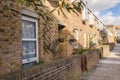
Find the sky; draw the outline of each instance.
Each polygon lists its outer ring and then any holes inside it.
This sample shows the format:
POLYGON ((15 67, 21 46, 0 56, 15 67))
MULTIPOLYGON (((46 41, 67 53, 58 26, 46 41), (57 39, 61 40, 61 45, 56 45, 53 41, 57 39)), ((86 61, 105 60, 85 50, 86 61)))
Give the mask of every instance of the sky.
POLYGON ((120 0, 85 0, 87 3, 88 8, 92 11, 93 11, 94 14, 106 25, 111 25, 120 26, 120 0))

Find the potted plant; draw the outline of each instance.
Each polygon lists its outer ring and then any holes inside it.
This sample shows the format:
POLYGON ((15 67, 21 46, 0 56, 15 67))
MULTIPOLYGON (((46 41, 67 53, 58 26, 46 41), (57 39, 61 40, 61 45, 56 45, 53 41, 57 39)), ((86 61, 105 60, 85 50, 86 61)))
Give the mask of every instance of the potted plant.
POLYGON ((77 40, 75 39, 69 39, 69 42, 75 42, 77 40))

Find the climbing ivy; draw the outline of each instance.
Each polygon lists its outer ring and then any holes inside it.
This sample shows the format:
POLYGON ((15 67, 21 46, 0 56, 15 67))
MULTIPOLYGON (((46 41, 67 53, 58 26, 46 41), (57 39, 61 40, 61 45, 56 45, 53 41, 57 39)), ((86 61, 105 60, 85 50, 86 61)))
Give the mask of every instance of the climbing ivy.
POLYGON ((69 1, 61 0, 61 2, 59 3, 57 3, 57 7, 55 8, 51 11, 46 11, 45 8, 46 10, 46 6, 42 3, 46 0, 17 0, 20 5, 24 7, 30 7, 34 8, 34 9, 38 15, 42 16, 42 17, 44 20, 43 27, 44 25, 43 30, 43 37, 42 35, 43 39, 43 43, 44 53, 49 53, 51 52, 55 55, 60 52, 58 46, 59 43, 58 40, 51 41, 50 33, 51 34, 49 27, 50 29, 50 27, 49 23, 53 21, 51 17, 50 16, 51 13, 55 11, 57 11, 59 16, 61 14, 62 14, 66 17, 67 17, 64 11, 62 10, 65 9, 69 12, 73 11, 75 13, 78 15, 76 11, 74 10, 78 10, 81 9, 82 1, 79 2, 79 6, 75 6, 75 5, 70 3, 69 1))
MULTIPOLYGON (((72 5, 69 1, 61 0, 61 3, 58 3, 56 8, 51 11, 45 11, 47 10, 44 10, 48 8, 42 3, 46 0, 17 0, 17 1, 18 4, 23 7, 31 7, 35 10, 38 15, 42 16, 42 17, 44 20, 43 26, 44 24, 43 31, 43 36, 42 36, 44 40, 43 39, 43 44, 45 52, 49 53, 49 51, 53 53, 54 54, 56 54, 60 52, 59 48, 58 47, 59 42, 58 41, 57 39, 53 41, 51 41, 51 39, 49 35, 51 34, 50 29, 49 30, 50 26, 49 23, 53 21, 51 17, 50 18, 50 14, 56 10, 57 10, 57 11, 59 15, 62 14, 66 17, 68 17, 64 14, 66 13, 62 10, 65 9, 69 12, 73 11, 75 13, 78 15, 75 10, 75 9, 78 10, 82 8, 80 7, 82 3, 82 1, 79 2, 79 6, 78 7, 73 4, 72 5)), ((5 3, 7 4, 2 7, 2 10, 10 10, 11 7, 10 6, 9 4, 8 6, 7 2, 5 3)), ((16 1, 16 0, 12 0, 12 1, 16 1)), ((3 1, 7 1, 8 0, 5 0, 3 1)))

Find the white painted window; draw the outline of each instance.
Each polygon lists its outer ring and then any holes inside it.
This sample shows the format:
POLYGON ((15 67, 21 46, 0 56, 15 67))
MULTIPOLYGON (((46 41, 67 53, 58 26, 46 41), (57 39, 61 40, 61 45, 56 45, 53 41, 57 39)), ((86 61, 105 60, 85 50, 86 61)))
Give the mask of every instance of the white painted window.
POLYGON ((102 22, 99 22, 99 29, 100 31, 104 29, 103 28, 104 26, 102 22))
POLYGON ((101 22, 99 20, 99 30, 101 26, 101 22))
POLYGON ((76 0, 71 0, 71 2, 74 2, 76 0))
POLYGON ((102 31, 104 27, 104 24, 102 22, 101 29, 102 31))
POLYGON ((80 2, 80 0, 71 0, 71 2, 75 2, 73 1, 77 2, 80 2))
POLYGON ((87 46, 86 41, 86 33, 84 33, 84 48, 88 47, 87 46))
POLYGON ((74 37, 78 42, 78 30, 76 28, 74 31, 74 37))
POLYGON ((22 47, 23 49, 22 54, 22 58, 23 68, 26 68, 31 66, 35 64, 35 62, 38 62, 38 30, 37 32, 38 28, 38 20, 30 17, 22 16, 22 47))
POLYGON ((74 45, 75 50, 77 47, 78 49, 78 38, 79 34, 77 29, 74 29, 74 37, 76 40, 73 45, 74 45))
POLYGON ((99 29, 100 31, 101 23, 99 20, 97 23, 97 29, 99 29))
POLYGON ((96 26, 98 30, 99 28, 99 21, 97 21, 97 25, 96 26))
POLYGON ((84 6, 82 10, 82 19, 83 21, 87 21, 88 19, 88 15, 86 7, 84 6))
POLYGON ((94 34, 90 34, 90 38, 93 44, 94 42, 95 44, 95 35, 94 34))
POLYGON ((94 25, 94 16, 91 12, 89 15, 89 23, 90 25, 94 25))

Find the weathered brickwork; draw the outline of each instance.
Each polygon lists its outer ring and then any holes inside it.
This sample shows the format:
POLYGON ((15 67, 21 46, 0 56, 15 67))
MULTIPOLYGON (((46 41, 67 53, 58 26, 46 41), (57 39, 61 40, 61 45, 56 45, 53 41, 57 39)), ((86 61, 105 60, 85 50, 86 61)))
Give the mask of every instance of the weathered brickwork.
POLYGON ((20 12, 21 10, 19 6, 17 4, 16 6, 15 0, 10 1, 8 0, 1 0, 0 3, 0 75, 6 73, 11 72, 15 72, 13 71, 19 70, 21 69, 22 59, 22 43, 21 39, 22 35, 21 30, 21 12, 20 12))
POLYGON ((98 63, 100 59, 100 55, 103 54, 101 52, 97 50, 92 50, 94 51, 89 51, 86 53, 90 53, 86 55, 87 61, 87 69, 89 70, 90 69, 98 63))
POLYGON ((99 60, 100 59, 99 54, 100 56, 100 52, 98 49, 94 50, 93 50, 89 52, 87 52, 84 54, 82 54, 86 56, 86 58, 87 64, 83 63, 80 62, 85 62, 80 60, 83 60, 81 55, 74 55, 68 58, 59 60, 49 63, 43 64, 44 65, 39 65, 29 69, 23 70, 17 72, 11 73, 7 75, 1 76, 0 79, 3 80, 79 80, 81 74, 83 73, 81 69, 81 65, 82 67, 84 64, 87 69, 88 70, 92 68, 99 60))
POLYGON ((51 21, 47 23, 46 23, 44 19, 40 18, 39 22, 40 20, 39 27, 39 50, 40 54, 39 52, 40 55, 40 59, 44 60, 46 62, 50 62, 54 60, 54 57, 55 59, 58 58, 59 55, 57 56, 53 54, 52 50, 50 51, 49 49, 55 49, 55 48, 58 44, 55 42, 58 41, 58 24, 56 23, 58 23, 56 19, 56 18, 53 17, 53 15, 49 15, 49 17, 53 20, 51 21), (44 47, 48 47, 49 48, 44 48, 44 47))
MULTIPOLYGON (((89 17, 87 21, 83 22, 82 18, 82 14, 80 10, 78 11, 76 10, 68 12, 66 9, 62 8, 59 15, 58 10, 56 10, 50 14, 49 13, 49 18, 50 16, 52 20, 51 22, 47 22, 40 16, 39 15, 38 22, 38 49, 39 61, 43 60, 45 62, 50 62, 55 60, 73 55, 74 50, 76 46, 74 45, 79 44, 78 48, 84 48, 86 42, 86 48, 90 48, 90 36, 96 35, 95 36, 94 41, 98 46, 98 39, 101 37, 100 32, 97 28, 97 18, 95 18, 93 27, 89 25, 90 19, 89 17), (77 43, 73 43, 75 39, 75 30, 78 30, 78 38, 77 43), (87 37, 85 42, 84 37, 87 37), (84 36, 85 34, 86 32, 86 36, 84 36)), ((22 69, 22 14, 22 8, 16 2, 16 0, 11 0, 5 1, 7 0, 1 0, 0 3, 0 75, 3 74, 20 70, 22 69)), ((16 78, 25 78, 25 80, 30 80, 29 78, 33 79, 33 78, 37 79, 39 77, 43 79, 46 78, 46 80, 49 78, 53 79, 54 78, 61 80, 74 80, 73 74, 75 74, 75 76, 79 76, 81 73, 81 62, 80 64, 81 57, 79 56, 74 56, 74 57, 62 60, 48 64, 46 64, 43 66, 38 66, 34 68, 28 69, 17 74, 12 77, 16 76, 16 78), (49 77, 45 77, 43 76, 48 76, 49 77), (20 75, 20 77, 17 76, 20 75)), ((100 53, 98 52, 94 52, 98 54, 94 54, 90 52, 88 52, 92 54, 86 56, 87 60, 88 63, 89 61, 88 68, 88 69, 92 67, 89 67, 95 65, 96 62, 92 63, 92 61, 98 61, 98 59, 99 59, 97 55, 100 53)), ((59 1, 57 0, 49 0, 44 3, 47 6, 45 10, 46 12, 51 11, 56 7, 56 3, 59 1), (50 5, 54 3, 55 2, 55 5, 50 5)), ((26 8, 27 10, 35 12, 34 11, 30 6, 30 8, 26 8)), ((30 17, 32 17, 26 14, 25 16, 30 17)))
MULTIPOLYGON (((0 72, 1 70, 0 75, 3 74, 9 73, 10 72, 14 72, 14 71, 22 69, 22 9, 15 0, 10 1, 6 1, 2 0, 0 2, 0 72)), ((52 21, 47 23, 47 27, 45 27, 45 21, 40 15, 40 18, 38 20, 38 48, 39 60, 44 60, 46 62, 50 62, 54 60, 54 58, 59 59, 58 56, 60 55, 55 56, 49 50, 49 53, 46 53, 44 50, 44 42, 42 41, 45 41, 43 37, 43 34, 45 34, 45 36, 49 42, 50 43, 46 43, 49 44, 53 43, 56 40, 58 39, 58 26, 57 21, 52 15, 48 15, 51 17, 52 21)), ((32 8, 26 8, 29 10, 34 11, 32 8)))

